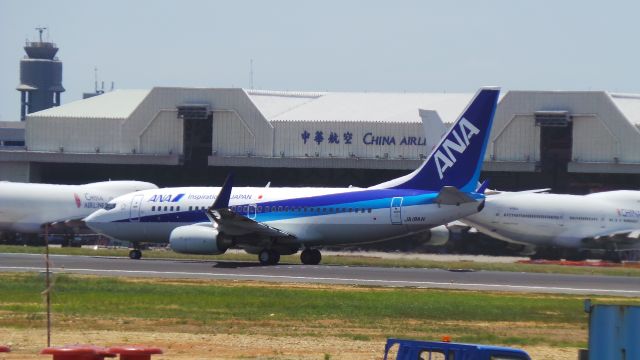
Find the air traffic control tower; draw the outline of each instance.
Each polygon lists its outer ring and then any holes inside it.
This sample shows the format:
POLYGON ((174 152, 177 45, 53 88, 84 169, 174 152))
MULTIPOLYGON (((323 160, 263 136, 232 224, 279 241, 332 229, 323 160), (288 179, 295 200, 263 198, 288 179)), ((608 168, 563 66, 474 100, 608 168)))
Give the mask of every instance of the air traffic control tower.
POLYGON ((55 44, 51 42, 44 42, 42 38, 42 33, 47 28, 36 28, 39 32, 39 42, 27 42, 24 48, 27 54, 20 62, 20 85, 16 88, 21 94, 21 121, 25 120, 26 114, 35 112, 60 105, 60 96, 65 90, 62 84, 62 62, 55 56, 58 50, 55 44))

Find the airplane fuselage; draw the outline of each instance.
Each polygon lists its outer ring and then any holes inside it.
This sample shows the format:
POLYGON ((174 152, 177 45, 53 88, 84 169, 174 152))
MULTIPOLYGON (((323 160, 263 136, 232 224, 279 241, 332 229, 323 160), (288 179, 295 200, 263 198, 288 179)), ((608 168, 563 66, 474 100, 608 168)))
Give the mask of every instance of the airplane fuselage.
POLYGON ((574 195, 527 193, 512 193, 492 195, 487 197, 484 209, 480 212, 466 217, 462 221, 493 237, 506 241, 525 245, 573 248, 602 248, 604 242, 598 240, 616 234, 637 231, 640 227, 640 191, 611 191, 582 196, 574 195))
MULTIPOLYGON (((295 237, 297 243, 306 245, 362 243, 379 241, 428 230, 433 227, 477 211, 484 195, 474 194, 476 201, 457 205, 439 205, 433 202, 439 193, 433 191, 348 188, 272 188, 234 187, 230 198, 229 207, 235 212, 259 223, 276 228, 295 237)), ((210 222, 205 213, 220 191, 220 187, 187 187, 142 191, 114 199, 115 207, 109 210, 99 210, 85 220, 93 228, 112 237, 127 241, 166 243, 173 229, 186 225, 210 222)))
POLYGON ((0 182, 0 231, 5 231, 27 233, 39 233, 43 224, 82 218, 103 207, 107 202, 116 197, 130 192, 155 187, 153 184, 135 181, 114 181, 80 185, 62 185, 26 183, 0 182))

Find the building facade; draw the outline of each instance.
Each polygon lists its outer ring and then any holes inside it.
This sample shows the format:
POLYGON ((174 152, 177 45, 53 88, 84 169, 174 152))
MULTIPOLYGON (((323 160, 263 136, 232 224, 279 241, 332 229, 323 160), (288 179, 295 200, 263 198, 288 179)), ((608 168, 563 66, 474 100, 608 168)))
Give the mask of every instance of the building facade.
MULTIPOLYGON (((463 111, 474 94, 297 92, 250 90, 235 88, 159 88, 148 90, 118 90, 27 115, 23 145, 9 149, 0 145, 0 179, 8 180, 76 183, 111 178, 133 178, 152 181, 164 186, 219 184, 229 171, 237 172, 240 183, 255 185, 272 181, 279 185, 370 185, 404 173, 417 167, 437 143, 449 124, 463 111)), ((599 91, 570 92, 562 91, 507 91, 500 99, 484 164, 484 176, 490 178, 494 188, 513 189, 549 187, 562 192, 585 192, 607 188, 632 187, 640 177, 640 96, 599 91)))

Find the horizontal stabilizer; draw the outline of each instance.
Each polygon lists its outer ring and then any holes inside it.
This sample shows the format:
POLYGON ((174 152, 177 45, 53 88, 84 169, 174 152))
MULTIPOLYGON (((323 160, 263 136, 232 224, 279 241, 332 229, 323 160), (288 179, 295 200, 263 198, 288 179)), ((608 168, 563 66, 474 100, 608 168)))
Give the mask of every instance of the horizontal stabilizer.
POLYGON ((467 194, 459 190, 455 187, 451 186, 444 186, 440 191, 438 195, 435 200, 435 202, 441 205, 458 205, 471 202, 476 202, 476 200, 471 197, 467 194))
POLYGON ((485 195, 500 195, 504 196, 511 195, 517 195, 537 193, 547 193, 552 189, 548 188, 543 188, 541 189, 536 189, 520 191, 510 192, 512 191, 503 191, 488 189, 484 191, 485 195))

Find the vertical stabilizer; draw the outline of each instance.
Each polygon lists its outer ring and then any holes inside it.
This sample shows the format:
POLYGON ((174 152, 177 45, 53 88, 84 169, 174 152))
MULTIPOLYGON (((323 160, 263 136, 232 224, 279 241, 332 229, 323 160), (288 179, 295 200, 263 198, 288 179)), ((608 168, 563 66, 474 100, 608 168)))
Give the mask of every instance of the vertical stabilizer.
POLYGON ((438 191, 445 186, 453 186, 465 192, 472 192, 476 189, 486 149, 499 95, 499 88, 481 88, 462 114, 450 128, 446 134, 421 166, 411 174, 374 186, 373 188, 413 189, 438 191))

